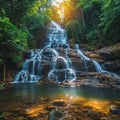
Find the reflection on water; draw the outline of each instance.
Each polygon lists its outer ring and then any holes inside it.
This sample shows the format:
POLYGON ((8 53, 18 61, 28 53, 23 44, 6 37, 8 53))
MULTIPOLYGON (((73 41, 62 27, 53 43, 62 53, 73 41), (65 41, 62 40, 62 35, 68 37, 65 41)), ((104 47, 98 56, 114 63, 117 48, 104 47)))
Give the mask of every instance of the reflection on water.
POLYGON ((21 97, 23 99, 31 99, 33 100, 40 97, 54 98, 56 98, 58 96, 65 96, 67 95, 75 97, 83 97, 89 99, 96 98, 94 99, 107 100, 120 100, 119 91, 120 93, 120 91, 111 89, 103 89, 89 88, 85 87, 87 88, 63 88, 59 87, 43 86, 39 86, 39 85, 35 83, 33 84, 34 83, 29 84, 25 83, 27 84, 14 84, 14 89, 10 90, 2 91, 0 93, 0 99, 10 99, 16 97, 21 97))

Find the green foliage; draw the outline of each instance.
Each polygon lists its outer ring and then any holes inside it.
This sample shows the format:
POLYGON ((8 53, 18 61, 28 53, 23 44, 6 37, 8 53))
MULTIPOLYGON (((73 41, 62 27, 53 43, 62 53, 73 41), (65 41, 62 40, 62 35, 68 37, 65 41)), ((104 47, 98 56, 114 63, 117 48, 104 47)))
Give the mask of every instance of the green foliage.
POLYGON ((99 25, 99 28, 100 26, 103 30, 102 32, 104 36, 104 38, 108 41, 105 41, 103 42, 109 45, 111 43, 115 44, 116 42, 120 42, 120 33, 119 35, 120 31, 120 23, 119 25, 120 19, 120 1, 118 0, 109 0, 105 2, 104 3, 104 4, 102 8, 103 11, 101 15, 101 21, 99 25))
MULTIPOLYGON (((118 42, 120 42, 120 23, 119 25, 120 19, 120 1, 118 0, 81 0, 76 2, 76 0, 72 0, 76 3, 75 5, 77 6, 74 6, 78 12, 77 15, 75 11, 72 12, 75 12, 71 14, 76 14, 77 16, 75 20, 79 22, 79 26, 81 27, 78 27, 80 32, 76 32, 72 37, 77 38, 74 36, 79 36, 79 41, 77 41, 81 43, 84 39, 84 42, 94 45, 101 46, 108 45, 112 45, 118 42)), ((71 19, 67 22, 69 23, 72 19, 71 19)), ((68 28, 71 29, 71 34, 72 32, 72 28, 68 28)), ((65 17, 67 17, 66 15, 65 17)))
POLYGON ((4 89, 5 83, 1 82, 0 83, 0 90, 4 89))
POLYGON ((99 44, 99 37, 98 37, 100 33, 100 31, 98 27, 99 21, 100 23, 101 8, 102 4, 101 1, 97 0, 82 0, 78 5, 77 7, 82 7, 83 9, 84 19, 86 27, 86 29, 84 29, 84 33, 82 35, 87 43, 95 45, 95 44, 99 44))
POLYGON ((51 15, 50 12, 50 7, 48 5, 48 1, 50 0, 46 1, 48 0, 11 0, 13 1, 9 0, 1 0, 0 3, 0 7, 1 9, 0 14, 4 14, 2 12, 3 8, 5 12, 6 11, 5 17, 6 16, 7 16, 13 24, 17 26, 17 28, 21 29, 22 30, 28 34, 29 38, 30 39, 34 39, 34 32, 32 35, 31 30, 34 31, 35 31, 37 27, 38 28, 43 27, 48 20, 49 20, 49 16, 51 15))
POLYGON ((69 38, 69 39, 73 39, 74 42, 78 42, 80 34, 80 30, 79 27, 80 29, 79 25, 80 26, 78 21, 74 20, 69 21, 66 25, 65 28, 67 32, 67 34, 69 38))
POLYGON ((88 41, 88 43, 89 43, 93 45, 95 45, 99 43, 98 38, 99 40, 99 31, 96 29, 91 30, 86 36, 88 41))
MULTIPOLYGON (((41 36, 40 33, 42 33, 43 32, 41 28, 43 28, 50 19, 51 15, 51 9, 49 5, 48 4, 50 0, 0 0, 0 67, 14 69, 12 68, 16 68, 19 64, 20 66, 23 59, 23 53, 29 48, 36 48, 38 44, 38 40, 36 39, 39 34, 39 41, 41 40, 41 36), (14 66, 11 65, 15 64, 14 65, 14 66)), ((3 70, 4 72, 0 71, 4 74, 5 77, 5 70, 3 70)))
POLYGON ((0 43, 1 43, 0 46, 0 56, 1 61, 5 61, 9 58, 13 58, 11 59, 15 62, 19 62, 21 59, 21 53, 26 50, 27 46, 27 37, 26 33, 23 32, 13 25, 9 20, 9 18, 5 17, 0 17, 0 43))

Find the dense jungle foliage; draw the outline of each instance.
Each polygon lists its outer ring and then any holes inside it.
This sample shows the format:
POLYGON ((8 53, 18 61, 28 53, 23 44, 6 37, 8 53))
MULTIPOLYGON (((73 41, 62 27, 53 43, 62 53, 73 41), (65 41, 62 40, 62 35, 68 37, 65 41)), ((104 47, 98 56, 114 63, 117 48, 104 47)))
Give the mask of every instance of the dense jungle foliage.
POLYGON ((54 1, 52 0, 0 0, 0 67, 1 71, 5 71, 5 68, 15 69, 20 67, 23 60, 23 53, 32 48, 33 49, 40 47, 43 43, 43 42, 46 38, 44 37, 47 35, 47 31, 46 26, 51 21, 49 20, 54 20, 60 24, 66 29, 68 37, 71 43, 85 43, 93 45, 99 47, 99 48, 104 46, 113 45, 119 42, 120 42, 120 1, 118 0, 64 0, 60 3, 59 0, 54 0, 58 5, 57 6, 51 3, 54 1))
POLYGON ((73 13, 71 17, 73 17, 68 19, 68 17, 65 20, 66 24, 65 25, 68 35, 70 39, 74 39, 72 41, 79 43, 87 43, 100 47, 116 44, 116 43, 120 42, 120 23, 119 25, 120 19, 120 1, 118 0, 74 0, 70 1, 72 5, 65 9, 69 9, 69 15, 67 14, 66 16, 70 16, 70 13, 73 13), (73 8, 74 5, 74 10, 73 8), (73 34, 70 34, 71 33, 73 34))

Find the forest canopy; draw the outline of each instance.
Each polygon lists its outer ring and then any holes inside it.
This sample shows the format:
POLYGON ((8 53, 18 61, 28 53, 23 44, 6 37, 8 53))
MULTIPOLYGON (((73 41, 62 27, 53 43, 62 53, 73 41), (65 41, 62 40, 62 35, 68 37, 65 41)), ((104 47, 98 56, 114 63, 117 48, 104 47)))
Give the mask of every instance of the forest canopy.
MULTIPOLYGON (((73 39, 72 40, 73 42, 78 43, 86 43, 100 47, 111 45, 113 45, 119 42, 120 42, 120 23, 119 25, 120 19, 120 1, 118 0, 65 0, 61 3, 60 7, 63 9, 64 13, 64 18, 63 23, 67 31, 69 39, 73 39), (75 27, 77 22, 78 24, 79 22, 78 28, 75 27), (69 34, 69 31, 71 31, 71 34, 69 34), (73 35, 72 38, 71 37, 71 35, 73 35), (74 20, 74 24, 73 22, 74 20), (77 40, 76 38, 77 36, 77 40), (78 29, 80 30, 77 30, 78 29)), ((55 18, 54 19, 59 21, 61 20, 57 17, 57 19, 54 15, 55 18)), ((57 8, 55 6, 54 10, 55 12, 57 8)), ((59 15, 55 15, 57 16, 59 15)))

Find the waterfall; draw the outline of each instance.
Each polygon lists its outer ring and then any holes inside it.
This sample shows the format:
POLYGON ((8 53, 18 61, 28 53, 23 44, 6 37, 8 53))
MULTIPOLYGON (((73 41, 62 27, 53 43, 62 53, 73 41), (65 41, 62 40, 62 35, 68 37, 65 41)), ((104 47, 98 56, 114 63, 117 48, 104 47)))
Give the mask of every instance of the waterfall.
MULTIPOLYGON (((68 43, 67 38, 66 31, 59 26, 56 22, 52 21, 48 29, 49 31, 46 42, 45 43, 42 49, 32 50, 28 51, 30 52, 30 56, 23 64, 22 70, 16 75, 14 81, 11 83, 22 83, 29 82, 29 83, 33 82, 37 82, 40 80, 44 79, 53 80, 57 82, 61 82, 68 81, 72 82, 72 81, 76 80, 76 72, 78 72, 74 69, 72 61, 68 54, 71 49, 70 50, 70 46, 68 43)), ((80 50, 79 45, 76 44, 75 46, 77 54, 78 54, 83 62, 84 66, 84 71, 82 72, 89 72, 88 69, 87 61, 91 61, 93 64, 96 70, 96 72, 108 73, 114 75, 115 75, 114 73, 110 73, 107 71, 103 70, 99 63, 96 61, 95 61, 84 55, 82 51, 80 50)))
POLYGON ((64 51, 65 49, 65 53, 64 57, 59 55, 55 57, 54 56, 53 64, 54 62, 53 67, 53 68, 48 74, 48 79, 52 79, 58 82, 62 82, 66 80, 70 80, 71 81, 76 80, 76 74, 74 70, 71 65, 71 61, 69 57, 68 58, 68 54, 67 50, 69 49, 69 44, 67 44, 67 40, 66 31, 63 29, 57 24, 53 21, 51 23, 50 29, 49 27, 50 33, 48 36, 49 36, 49 44, 45 46, 49 47, 48 46, 53 48, 56 49, 56 48, 58 49, 59 47, 63 49, 64 51))
MULTIPOLYGON (((107 71, 102 69, 101 65, 96 61, 91 59, 83 54, 82 49, 81 51, 78 44, 76 44, 75 47, 77 52, 80 56, 83 61, 84 61, 85 67, 86 68, 87 68, 87 64, 86 61, 90 61, 94 64, 96 71, 96 72, 105 73, 111 74, 111 75, 119 77, 119 76, 114 73, 110 72, 107 71)), ((88 70, 87 72, 89 72, 88 70)))
POLYGON ((68 53, 69 45, 67 42, 67 38, 66 31, 59 26, 56 22, 52 21, 49 27, 49 33, 46 41, 44 47, 43 45, 43 49, 31 50, 30 51, 31 53, 30 58, 29 58, 24 62, 22 70, 17 74, 13 83, 18 83, 33 82, 37 82, 43 78, 47 78, 51 80, 51 79, 56 81, 57 82, 61 82, 66 80, 70 80, 71 81, 76 80, 76 74, 73 68, 72 67, 71 59, 68 57, 68 53), (58 51, 58 49, 62 49, 65 50, 65 55, 63 56, 60 55, 58 51))

